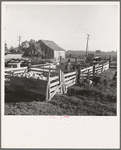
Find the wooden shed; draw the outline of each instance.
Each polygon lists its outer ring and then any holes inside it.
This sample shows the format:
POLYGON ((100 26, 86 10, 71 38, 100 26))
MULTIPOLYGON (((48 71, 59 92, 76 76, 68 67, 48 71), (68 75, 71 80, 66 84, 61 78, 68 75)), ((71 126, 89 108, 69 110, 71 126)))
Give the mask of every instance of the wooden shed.
POLYGON ((37 42, 38 48, 39 46, 43 54, 43 56, 47 59, 56 59, 60 58, 60 56, 63 58, 65 58, 65 50, 56 44, 55 42, 47 40, 40 40, 37 42))
POLYGON ((23 61, 20 59, 11 59, 11 60, 7 62, 8 67, 13 68, 20 68, 23 61))

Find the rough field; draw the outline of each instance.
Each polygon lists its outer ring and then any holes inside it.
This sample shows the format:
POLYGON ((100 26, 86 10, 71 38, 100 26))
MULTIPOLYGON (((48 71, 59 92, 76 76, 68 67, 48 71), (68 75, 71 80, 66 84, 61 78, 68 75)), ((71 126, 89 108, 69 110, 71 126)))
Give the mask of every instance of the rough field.
POLYGON ((106 84, 102 83, 97 86, 95 85, 90 85, 90 86, 86 84, 82 85, 81 84, 75 85, 71 87, 68 89, 68 93, 65 95, 56 95, 50 102, 46 102, 44 101, 44 97, 40 97, 36 95, 29 93, 12 93, 6 90, 5 97, 5 115, 49 115, 70 116, 116 116, 117 114, 117 87, 116 82, 112 80, 113 77, 116 70, 117 69, 110 69, 106 71, 99 75, 101 78, 103 82, 106 78, 105 83, 106 84))

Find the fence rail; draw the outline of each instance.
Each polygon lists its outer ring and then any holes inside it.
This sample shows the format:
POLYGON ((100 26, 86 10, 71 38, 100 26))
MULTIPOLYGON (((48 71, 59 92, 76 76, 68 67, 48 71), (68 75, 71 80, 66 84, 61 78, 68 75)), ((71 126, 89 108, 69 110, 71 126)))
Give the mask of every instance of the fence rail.
MULTIPOLYGON (((44 87, 40 89, 41 91, 38 90, 37 91, 37 92, 46 96, 46 100, 48 101, 52 99, 53 96, 57 93, 58 93, 62 94, 67 92, 67 88, 75 84, 81 79, 81 80, 84 79, 89 78, 96 75, 98 73, 100 73, 108 69, 109 67, 109 62, 107 62, 103 64, 98 64, 94 66, 92 66, 82 69, 77 70, 72 72, 66 73, 65 74, 60 70, 58 74, 59 75, 53 76, 55 77, 50 77, 50 73, 58 70, 49 67, 47 68, 38 68, 38 64, 37 66, 33 66, 29 68, 30 71, 34 71, 38 74, 42 74, 42 72, 47 72, 48 74, 47 81, 43 81, 43 83, 45 82, 46 87, 44 87), (43 91, 44 89, 44 92, 41 92, 43 91)), ((23 68, 19 68, 5 69, 5 75, 7 75, 11 72, 14 71, 15 74, 18 73, 24 72, 27 68, 28 67, 21 67, 23 68)), ((35 93, 36 89, 27 89, 30 91, 32 91, 33 90, 35 93)), ((39 83, 41 84, 41 82, 39 83)), ((43 86, 39 86, 41 87, 43 86)))

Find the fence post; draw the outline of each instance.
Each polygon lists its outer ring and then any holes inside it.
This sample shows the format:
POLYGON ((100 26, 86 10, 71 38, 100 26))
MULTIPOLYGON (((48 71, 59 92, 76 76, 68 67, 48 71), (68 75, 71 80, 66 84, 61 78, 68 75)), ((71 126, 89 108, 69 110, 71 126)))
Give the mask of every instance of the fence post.
POLYGON ((83 73, 80 68, 80 80, 83 80, 84 78, 83 73))
POLYGON ((29 73, 31 66, 31 61, 29 61, 28 64, 28 70, 27 70, 29 73))
POLYGON ((109 58, 109 69, 111 66, 111 60, 109 58))
POLYGON ((102 68, 101 72, 103 72, 103 62, 102 64, 102 68))
POLYGON ((46 100, 47 102, 50 98, 50 70, 48 74, 47 82, 46 95, 46 100))
POLYGON ((108 61, 108 70, 111 66, 111 63, 110 65, 108 61))
POLYGON ((89 75, 89 68, 88 71, 88 80, 90 76, 89 75))
POLYGON ((44 65, 42 65, 43 73, 44 76, 44 65))
POLYGON ((77 64, 77 57, 75 57, 75 64, 77 64))
POLYGON ((62 85, 62 93, 65 93, 63 94, 67 93, 67 89, 65 83, 65 79, 64 72, 61 71, 62 75, 61 78, 62 76, 62 80, 61 80, 63 84, 62 85))
POLYGON ((76 71, 76 83, 79 84, 80 82, 80 70, 81 72, 80 68, 80 66, 76 71))
POLYGON ((109 69, 111 65, 111 57, 109 57, 109 69))
POLYGON ((62 56, 60 56, 60 64, 62 60, 62 56))
POLYGON ((49 72, 51 72, 50 65, 49 66, 49 72))
POLYGON ((93 76, 95 76, 95 65, 93 65, 93 76))
MULTIPOLYGON (((62 71, 60 69, 60 85, 62 82, 62 71)), ((60 90, 61 95, 62 94, 63 90, 61 85, 60 90)))
POLYGON ((78 70, 76 68, 76 83, 78 83, 78 70))

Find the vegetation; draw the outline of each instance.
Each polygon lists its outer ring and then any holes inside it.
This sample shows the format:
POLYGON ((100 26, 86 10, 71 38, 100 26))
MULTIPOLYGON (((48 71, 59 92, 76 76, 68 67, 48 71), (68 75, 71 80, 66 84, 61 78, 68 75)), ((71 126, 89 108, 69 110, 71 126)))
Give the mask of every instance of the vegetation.
POLYGON ((40 57, 41 55, 42 57, 42 52, 40 47, 38 46, 36 41, 32 39, 30 41, 26 41, 21 44, 22 49, 24 53, 23 56, 26 57, 30 57, 31 59, 40 57))
POLYGON ((96 53, 101 53, 101 50, 96 50, 96 53))
MULTIPOLYGON (((114 61, 116 60, 117 56, 117 52, 112 51, 110 52, 105 52, 98 50, 100 51, 96 50, 98 51, 89 51, 89 54, 94 54, 96 56, 102 57, 100 58, 105 60, 108 59, 109 59, 110 55, 112 57, 114 61)), ((73 51, 75 50, 70 50, 66 51, 66 58, 73 58, 78 57, 78 59, 83 59, 86 54, 86 52, 81 50, 82 51, 77 50, 73 51)))

